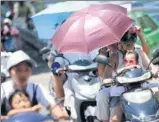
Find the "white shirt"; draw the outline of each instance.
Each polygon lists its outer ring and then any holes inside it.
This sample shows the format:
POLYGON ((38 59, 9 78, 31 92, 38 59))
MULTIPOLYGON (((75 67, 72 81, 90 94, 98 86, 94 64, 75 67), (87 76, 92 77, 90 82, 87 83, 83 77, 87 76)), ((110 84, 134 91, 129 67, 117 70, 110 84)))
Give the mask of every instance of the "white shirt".
MULTIPOLYGON (((47 108, 51 105, 54 105, 55 103, 55 101, 53 97, 51 97, 51 95, 45 91, 45 90, 41 85, 34 83, 33 83, 29 81, 26 88, 26 92, 27 92, 31 101, 32 101, 33 97, 34 89, 33 90, 33 85, 37 86, 36 93, 36 97, 37 101, 43 105, 47 108)), ((1 104, 3 101, 5 97, 8 100, 10 96, 15 90, 13 86, 13 82, 14 81, 10 80, 8 81, 7 81, 1 84, 1 104)))

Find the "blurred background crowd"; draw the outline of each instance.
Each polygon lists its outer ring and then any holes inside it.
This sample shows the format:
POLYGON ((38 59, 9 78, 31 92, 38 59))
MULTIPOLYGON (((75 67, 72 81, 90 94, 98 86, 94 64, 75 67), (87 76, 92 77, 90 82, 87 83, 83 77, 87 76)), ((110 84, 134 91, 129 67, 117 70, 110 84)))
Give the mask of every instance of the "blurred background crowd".
POLYGON ((30 55, 35 53, 36 56, 38 52, 41 47, 41 45, 38 38, 36 33, 35 28, 31 19, 31 16, 35 14, 44 8, 44 4, 42 2, 16 1, 2 1, 1 4, 1 43, 2 47, 1 50, 4 50, 8 52, 13 52, 17 50, 22 49, 30 55))

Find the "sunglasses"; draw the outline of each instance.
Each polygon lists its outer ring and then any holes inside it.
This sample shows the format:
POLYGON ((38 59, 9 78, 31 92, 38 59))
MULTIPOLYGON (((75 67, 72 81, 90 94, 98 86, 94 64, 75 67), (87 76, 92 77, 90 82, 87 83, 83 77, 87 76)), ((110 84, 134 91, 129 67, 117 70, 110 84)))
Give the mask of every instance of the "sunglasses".
POLYGON ((126 63, 132 64, 137 63, 133 60, 128 60, 124 59, 124 64, 128 64, 126 63))

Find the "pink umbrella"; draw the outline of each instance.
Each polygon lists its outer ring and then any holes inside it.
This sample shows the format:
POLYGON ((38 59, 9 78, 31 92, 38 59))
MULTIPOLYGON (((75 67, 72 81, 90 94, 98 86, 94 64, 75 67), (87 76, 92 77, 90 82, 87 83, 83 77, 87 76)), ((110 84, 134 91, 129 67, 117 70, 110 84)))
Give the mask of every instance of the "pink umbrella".
POLYGON ((69 17, 57 31, 53 37, 52 42, 59 53, 76 52, 84 53, 88 53, 95 49, 101 48, 112 44, 115 43, 119 42, 121 38, 134 22, 132 19, 127 16, 125 12, 121 11, 121 8, 118 12, 113 10, 113 6, 108 9, 104 8, 104 6, 101 6, 93 5, 76 12, 69 17))
POLYGON ((111 10, 116 12, 120 12, 127 15, 127 9, 118 5, 112 4, 103 4, 101 5, 90 5, 90 6, 85 8, 81 10, 76 12, 75 14, 74 12, 74 16, 76 14, 82 13, 88 11, 93 11, 106 10, 111 10))

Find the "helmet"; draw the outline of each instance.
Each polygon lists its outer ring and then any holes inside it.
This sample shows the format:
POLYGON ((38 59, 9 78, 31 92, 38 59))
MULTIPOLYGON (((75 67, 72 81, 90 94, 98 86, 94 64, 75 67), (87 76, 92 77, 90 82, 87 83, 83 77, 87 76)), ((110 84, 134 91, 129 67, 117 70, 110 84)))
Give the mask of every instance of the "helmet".
POLYGON ((12 25, 12 21, 8 18, 6 18, 3 20, 3 24, 7 24, 8 23, 10 25, 12 25))
POLYGON ((6 18, 3 20, 3 24, 9 24, 11 26, 12 25, 12 21, 8 18, 6 18))

